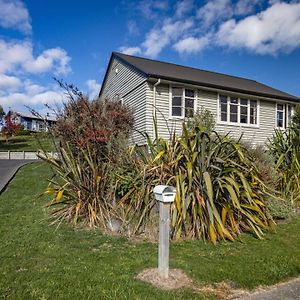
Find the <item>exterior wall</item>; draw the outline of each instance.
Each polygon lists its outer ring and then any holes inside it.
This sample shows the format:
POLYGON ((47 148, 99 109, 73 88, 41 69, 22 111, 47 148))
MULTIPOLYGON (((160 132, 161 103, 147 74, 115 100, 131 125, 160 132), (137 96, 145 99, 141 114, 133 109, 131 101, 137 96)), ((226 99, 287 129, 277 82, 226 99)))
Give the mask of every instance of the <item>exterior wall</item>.
POLYGON ((126 94, 143 82, 146 78, 146 76, 137 71, 135 68, 128 66, 116 58, 115 57, 112 61, 105 80, 101 97, 101 99, 106 99, 111 100, 120 99, 126 94))
POLYGON ((148 87, 146 82, 144 82, 144 83, 133 90, 133 91, 123 98, 123 102, 124 104, 129 106, 133 111, 134 117, 134 129, 132 134, 130 138, 130 142, 131 144, 135 144, 136 143, 140 145, 144 145, 145 143, 145 139, 141 133, 145 133, 146 131, 146 97, 147 89, 148 87))
MULTIPOLYGON (((214 114, 216 122, 216 131, 224 134, 229 132, 232 137, 239 138, 243 134, 243 140, 251 142, 253 144, 263 144, 267 142, 269 137, 271 137, 275 127, 276 102, 261 100, 259 102, 259 126, 255 127, 234 125, 230 125, 218 124, 217 120, 218 106, 218 92, 210 92, 197 89, 197 95, 196 108, 199 108, 203 107, 209 110, 214 114)), ((170 91, 169 93, 170 86, 166 84, 157 85, 156 100, 156 108, 158 131, 158 135, 166 139, 169 139, 170 135, 169 131, 179 134, 181 130, 182 119, 177 119, 171 118, 169 114, 170 108, 170 91)), ((153 84, 148 84, 147 95, 146 127, 147 133, 148 131, 153 138, 153 120, 152 122, 153 110, 150 105, 153 104, 153 84)), ((253 97, 254 101, 257 98, 253 97)))
POLYGON ((101 96, 101 99, 114 100, 121 100, 133 110, 135 123, 134 127, 138 130, 134 130, 130 138, 131 144, 137 143, 140 145, 145 145, 145 138, 137 131, 144 132, 146 131, 146 95, 148 87, 146 80, 146 76, 140 73, 133 68, 128 66, 118 59, 114 58, 108 71, 101 96))

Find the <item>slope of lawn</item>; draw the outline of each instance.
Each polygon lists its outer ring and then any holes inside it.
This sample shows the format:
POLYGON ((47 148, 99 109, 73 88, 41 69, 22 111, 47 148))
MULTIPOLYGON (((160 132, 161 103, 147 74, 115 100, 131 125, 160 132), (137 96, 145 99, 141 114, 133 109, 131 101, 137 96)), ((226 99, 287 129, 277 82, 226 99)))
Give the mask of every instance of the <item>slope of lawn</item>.
MULTIPOLYGON (((188 289, 173 291, 161 291, 147 284, 133 279, 144 268, 155 267, 157 263, 157 245, 149 243, 132 243, 123 238, 103 236, 97 230, 73 229, 69 226, 63 225, 57 229, 49 224, 48 214, 44 207, 46 198, 35 199, 35 195, 39 194, 47 184, 46 180, 52 174, 46 165, 39 163, 35 163, 22 168, 4 193, 0 197, 0 298, 11 299, 208 299, 203 295, 199 295, 188 289)), ((259 241, 249 235, 243 237, 244 242, 224 243, 215 246, 198 241, 172 243, 170 252, 171 258, 171 267, 183 269, 198 284, 202 284, 226 281, 232 282, 236 287, 253 288, 259 285, 271 284, 300 274, 300 218, 296 217, 287 224, 277 226, 277 234, 267 234, 265 241, 259 241)))
POLYGON ((11 137, 8 141, 2 136, 0 136, 0 151, 36 151, 41 148, 41 144, 45 150, 49 151, 53 150, 53 146, 51 141, 49 137, 48 137, 43 133, 41 134, 36 134, 25 136, 15 136, 11 137))

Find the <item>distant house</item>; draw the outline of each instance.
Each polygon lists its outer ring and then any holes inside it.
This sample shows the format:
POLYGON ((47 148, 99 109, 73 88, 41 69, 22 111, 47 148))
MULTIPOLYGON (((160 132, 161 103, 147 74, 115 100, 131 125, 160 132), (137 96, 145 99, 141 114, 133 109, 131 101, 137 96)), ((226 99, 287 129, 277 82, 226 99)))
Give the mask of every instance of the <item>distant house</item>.
MULTIPOLYGON (((101 99, 118 99, 133 108, 135 117, 135 127, 141 132, 148 132, 153 138, 153 115, 157 115, 158 135, 164 138, 169 138, 169 130, 180 132, 183 120, 192 116, 198 108, 203 107, 209 110, 214 114, 216 122, 216 130, 222 133, 229 133, 234 137, 238 137, 243 133, 243 139, 255 144, 263 144, 272 135, 274 128, 286 129, 289 125, 295 104, 299 102, 299 98, 253 80, 207 71, 179 65, 117 53, 112 53, 99 95, 101 99)), ((145 141, 144 137, 137 132, 132 135, 133 142, 143 145, 145 141)))
POLYGON ((33 131, 38 132, 48 131, 49 127, 53 126, 56 122, 55 118, 48 115, 38 117, 30 113, 18 112, 10 112, 7 114, 11 114, 12 121, 16 124, 19 124, 23 126, 25 130, 33 131))

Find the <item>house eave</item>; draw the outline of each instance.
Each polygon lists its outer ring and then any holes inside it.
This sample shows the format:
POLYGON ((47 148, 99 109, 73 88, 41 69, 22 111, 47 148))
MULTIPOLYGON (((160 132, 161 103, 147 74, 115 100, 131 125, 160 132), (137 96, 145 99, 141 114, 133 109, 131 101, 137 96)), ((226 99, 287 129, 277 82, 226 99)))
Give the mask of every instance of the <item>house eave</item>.
POLYGON ((198 82, 185 80, 183 79, 173 78, 156 75, 151 75, 148 80, 150 82, 156 82, 159 77, 162 81, 162 83, 171 84, 187 84, 194 87, 195 88, 197 88, 210 91, 221 92, 229 92, 242 94, 246 96, 253 97, 258 97, 258 98, 270 101, 279 101, 277 100, 298 103, 300 102, 300 98, 280 96, 262 93, 245 90, 233 88, 229 88, 221 85, 216 85, 198 82))

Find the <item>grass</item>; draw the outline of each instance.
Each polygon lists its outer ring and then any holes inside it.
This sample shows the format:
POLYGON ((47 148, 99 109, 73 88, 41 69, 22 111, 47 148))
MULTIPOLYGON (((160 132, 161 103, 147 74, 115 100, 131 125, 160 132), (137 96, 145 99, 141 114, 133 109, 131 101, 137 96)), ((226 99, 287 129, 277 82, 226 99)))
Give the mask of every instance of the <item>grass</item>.
MULTIPOLYGON (((102 235, 98 230, 74 229, 64 224, 57 229, 49 225, 48 213, 44 208, 46 198, 36 199, 35 195, 39 194, 46 185, 46 180, 51 174, 50 170, 39 162, 22 168, 7 189, 0 197, 0 298, 11 299, 208 299, 203 295, 197 294, 188 289, 173 291, 162 291, 134 279, 135 275, 145 268, 155 267, 157 263, 157 245, 146 242, 142 243, 134 243, 122 238, 102 235)), ((287 224, 278 225, 277 234, 267 234, 265 241, 260 241, 248 234, 243 237, 243 242, 226 242, 215 246, 198 241, 180 242, 172 243, 170 251, 171 259, 171 267, 183 269, 198 284, 212 283, 224 281, 234 282, 237 287, 253 289, 259 285, 268 285, 300 274, 300 234, 300 218, 294 218, 287 224)))
POLYGON ((6 140, 3 136, 0 136, 0 151, 36 151, 41 148, 39 142, 41 143, 42 147, 49 151, 53 150, 53 146, 51 140, 47 137, 45 133, 40 133, 42 134, 34 134, 26 136, 14 136, 10 138, 8 142, 6 140))

